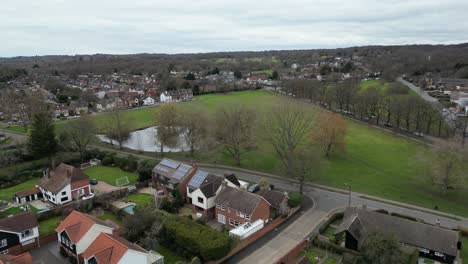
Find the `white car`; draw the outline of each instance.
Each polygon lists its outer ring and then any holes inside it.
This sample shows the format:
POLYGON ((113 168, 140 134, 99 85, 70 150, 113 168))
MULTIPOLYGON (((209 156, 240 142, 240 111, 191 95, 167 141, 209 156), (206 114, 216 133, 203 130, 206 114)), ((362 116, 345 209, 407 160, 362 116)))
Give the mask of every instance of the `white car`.
POLYGON ((84 196, 83 196, 82 200, 86 200, 94 198, 95 194, 94 196, 94 193, 89 193, 88 195, 84 196))

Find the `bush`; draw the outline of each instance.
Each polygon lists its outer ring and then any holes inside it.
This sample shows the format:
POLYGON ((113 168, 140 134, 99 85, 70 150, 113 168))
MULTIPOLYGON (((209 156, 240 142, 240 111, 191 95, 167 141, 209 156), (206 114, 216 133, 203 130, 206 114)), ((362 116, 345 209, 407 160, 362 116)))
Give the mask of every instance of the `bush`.
POLYGON ((139 175, 139 182, 144 182, 152 178, 152 170, 153 169, 155 165, 154 162, 151 162, 147 160, 140 161, 137 167, 137 171, 139 175))
POLYGON ((303 201, 303 195, 299 193, 295 192, 291 193, 290 192, 288 203, 289 206, 293 208, 301 205, 303 201))
POLYGON ((211 260, 219 259, 227 255, 230 250, 231 245, 229 236, 197 223, 186 218, 175 215, 170 215, 164 220, 161 235, 162 244, 163 243, 182 249, 193 255, 198 256, 205 262, 211 260))
POLYGON ((110 165, 114 164, 114 159, 112 155, 107 154, 102 160, 102 165, 107 166, 112 166, 110 165))

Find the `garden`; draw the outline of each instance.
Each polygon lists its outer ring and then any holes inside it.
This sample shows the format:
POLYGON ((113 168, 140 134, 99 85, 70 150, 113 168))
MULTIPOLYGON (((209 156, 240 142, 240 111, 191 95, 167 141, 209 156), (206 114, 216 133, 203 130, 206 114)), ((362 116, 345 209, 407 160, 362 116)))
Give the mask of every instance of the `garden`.
POLYGON ((135 185, 138 181, 138 176, 136 173, 130 172, 125 171, 118 167, 113 167, 97 165, 98 166, 93 166, 82 170, 85 174, 89 176, 90 179, 96 179, 99 181, 105 182, 109 184, 114 186, 118 185, 117 180, 127 177, 128 181, 127 185, 135 185))

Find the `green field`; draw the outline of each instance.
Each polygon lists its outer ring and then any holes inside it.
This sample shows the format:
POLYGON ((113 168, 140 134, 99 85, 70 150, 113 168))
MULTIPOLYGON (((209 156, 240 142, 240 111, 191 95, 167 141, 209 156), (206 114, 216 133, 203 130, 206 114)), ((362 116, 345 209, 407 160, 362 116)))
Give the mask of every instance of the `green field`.
MULTIPOLYGON (((427 146, 419 143, 349 119, 348 124, 347 147, 345 155, 336 156, 329 160, 323 160, 325 171, 320 175, 316 175, 308 180, 325 185, 345 189, 345 183, 350 184, 353 191, 365 193, 429 208, 437 207, 442 211, 468 216, 468 208, 465 203, 468 198, 468 190, 466 183, 459 189, 442 193, 437 187, 432 184, 423 169, 425 165, 421 161, 420 157, 428 152, 427 146)), ((268 108, 276 104, 279 96, 266 91, 259 90, 222 94, 213 94, 198 96, 190 103, 177 104, 181 108, 198 107, 206 109, 209 113, 214 114, 220 107, 234 103, 239 103, 253 107, 260 113, 266 112, 268 108)), ((264 136, 266 132, 259 126, 257 134, 257 149, 245 154, 242 160, 242 167, 277 174, 283 174, 280 162, 273 154, 273 149, 264 136)), ((125 117, 134 122, 130 123, 134 129, 142 128, 154 125, 155 114, 160 108, 155 107, 122 112, 125 117)), ((220 148, 214 148, 198 152, 194 160, 207 163, 234 165, 234 161, 222 154, 220 148)), ((91 178, 103 177, 103 181, 114 184, 116 176, 112 173, 101 173, 98 168, 90 170, 99 170, 91 178)), ((190 159, 183 153, 170 153, 166 155, 175 159, 186 160, 190 159)), ((97 124, 105 124, 108 114, 93 116, 97 124)), ((311 105, 311 111, 315 112, 320 111, 311 105)), ((64 126, 62 121, 57 127, 64 126)))
POLYGON ((266 74, 270 76, 273 74, 273 70, 269 69, 270 70, 263 70, 251 72, 254 74, 266 74))
POLYGON ((9 201, 10 201, 13 199, 13 195, 17 192, 33 188, 35 185, 38 179, 32 179, 12 187, 6 188, 1 190, 0 193, 0 200, 9 201))
POLYGON ((115 186, 116 184, 116 180, 123 177, 128 177, 129 183, 128 185, 134 185, 138 180, 138 175, 134 173, 124 171, 117 167, 97 166, 92 166, 94 167, 87 168, 82 171, 91 179, 97 179, 98 181, 102 181, 115 186))
POLYGON ((382 81, 378 80, 368 80, 360 83, 360 86, 362 90, 366 90, 370 87, 375 87, 380 90, 384 92, 385 91, 390 87, 390 83, 387 82, 383 83, 382 81))
POLYGON ((105 211, 102 215, 98 216, 99 219, 104 220, 110 220, 115 223, 119 225, 122 225, 122 220, 117 217, 116 215, 111 212, 107 211, 105 211))
POLYGON ((126 201, 128 202, 132 202, 136 203, 137 206, 143 207, 153 202, 154 202, 154 196, 149 194, 140 193, 138 194, 132 195, 127 198, 126 201))
POLYGON ((62 217, 59 216, 55 217, 45 220, 39 222, 39 234, 42 235, 46 235, 55 232, 55 228, 60 224, 61 218, 62 217))

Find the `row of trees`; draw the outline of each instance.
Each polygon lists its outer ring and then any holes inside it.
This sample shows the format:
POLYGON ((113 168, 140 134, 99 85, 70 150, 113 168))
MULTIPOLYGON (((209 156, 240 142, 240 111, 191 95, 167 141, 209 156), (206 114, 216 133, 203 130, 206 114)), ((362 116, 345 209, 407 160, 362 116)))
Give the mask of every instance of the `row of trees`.
POLYGON ((331 79, 330 82, 323 82, 303 80, 293 80, 285 83, 285 92, 297 98, 304 98, 320 104, 330 109, 351 115, 359 119, 369 121, 379 125, 384 124, 400 129, 439 136, 452 136, 456 131, 445 123, 444 116, 441 114, 443 109, 438 109, 439 105, 430 103, 422 99, 419 95, 411 93, 407 87, 398 83, 391 83, 374 85, 364 88, 360 86, 358 80, 348 80, 341 82, 335 82, 331 79))

